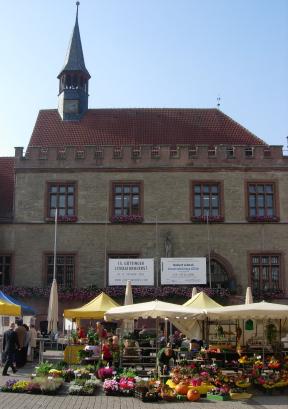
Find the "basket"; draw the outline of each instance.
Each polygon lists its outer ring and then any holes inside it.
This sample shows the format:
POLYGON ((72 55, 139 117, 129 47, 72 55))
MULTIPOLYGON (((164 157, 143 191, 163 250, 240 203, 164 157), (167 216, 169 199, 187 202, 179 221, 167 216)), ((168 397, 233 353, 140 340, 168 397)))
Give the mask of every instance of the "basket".
POLYGON ((147 389, 146 391, 142 390, 135 390, 134 393, 134 397, 138 399, 142 400, 142 402, 157 402, 159 397, 158 398, 158 394, 155 392, 149 392, 147 389))

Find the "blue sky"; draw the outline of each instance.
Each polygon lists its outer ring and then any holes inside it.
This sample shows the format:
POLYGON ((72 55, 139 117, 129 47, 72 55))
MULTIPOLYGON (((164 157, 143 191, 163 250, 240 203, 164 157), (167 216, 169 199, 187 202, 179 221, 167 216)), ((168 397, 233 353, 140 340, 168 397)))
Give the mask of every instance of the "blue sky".
MULTIPOLYGON (((89 108, 120 107, 195 107, 205 108, 216 107, 217 97, 221 97, 221 110, 271 145, 286 145, 288 109, 288 0, 82 0, 79 10, 79 24, 86 65, 91 75, 89 108)), ((75 1, 0 0, 0 21, 1 55, 0 73, 2 96, 0 103, 1 156, 14 156, 14 146, 27 146, 39 109, 57 108, 58 81, 56 77, 61 70, 74 23, 76 10, 75 1)))

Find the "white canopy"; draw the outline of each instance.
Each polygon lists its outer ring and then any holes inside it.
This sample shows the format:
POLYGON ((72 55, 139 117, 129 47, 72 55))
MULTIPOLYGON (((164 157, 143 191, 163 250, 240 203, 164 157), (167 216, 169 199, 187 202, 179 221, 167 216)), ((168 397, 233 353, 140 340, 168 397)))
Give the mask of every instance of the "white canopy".
POLYGON ((190 308, 175 304, 154 300, 154 301, 129 305, 118 307, 113 308, 106 312, 105 316, 105 320, 135 319, 142 318, 182 318, 191 318, 204 319, 205 315, 202 311, 198 309, 190 308))
POLYGON ((211 319, 217 320, 234 319, 283 319, 288 318, 288 305, 279 304, 262 301, 257 303, 235 305, 217 308, 209 309, 206 310, 207 316, 211 319))

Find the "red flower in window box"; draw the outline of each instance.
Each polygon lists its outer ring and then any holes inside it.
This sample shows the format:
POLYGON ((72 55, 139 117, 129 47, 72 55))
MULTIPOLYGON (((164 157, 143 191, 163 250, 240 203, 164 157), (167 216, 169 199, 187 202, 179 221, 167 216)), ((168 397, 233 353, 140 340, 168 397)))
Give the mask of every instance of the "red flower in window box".
MULTIPOLYGON (((213 223, 224 222, 224 217, 222 216, 208 216, 208 221, 209 223, 213 223)), ((202 223, 207 223, 207 216, 192 216, 191 219, 193 222, 202 223)))
POLYGON ((250 222, 279 222, 279 217, 277 216, 250 216, 246 219, 250 222))
POLYGON ((143 221, 143 217, 139 215, 123 215, 119 216, 112 216, 110 219, 111 223, 142 223, 143 221))
MULTIPOLYGON (((58 216, 57 218, 57 222, 62 223, 67 223, 65 222, 72 223, 78 222, 76 221, 78 220, 77 216, 73 215, 74 216, 70 216, 64 215, 66 216, 58 216)), ((46 217, 46 221, 50 222, 54 222, 55 220, 55 218, 51 217, 47 218, 46 217)))

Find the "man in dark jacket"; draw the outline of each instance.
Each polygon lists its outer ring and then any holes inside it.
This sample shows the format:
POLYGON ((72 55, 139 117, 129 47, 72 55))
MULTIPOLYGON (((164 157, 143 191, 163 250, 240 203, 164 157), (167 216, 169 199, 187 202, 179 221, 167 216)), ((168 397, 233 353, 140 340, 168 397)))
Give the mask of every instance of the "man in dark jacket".
POLYGON ((15 332, 15 323, 11 323, 10 326, 9 330, 8 330, 4 332, 3 343, 3 351, 5 358, 5 362, 2 374, 4 376, 10 376, 7 372, 8 368, 11 367, 13 372, 13 373, 17 372, 15 365, 14 367, 15 357, 15 353, 19 346, 17 335, 15 332))

